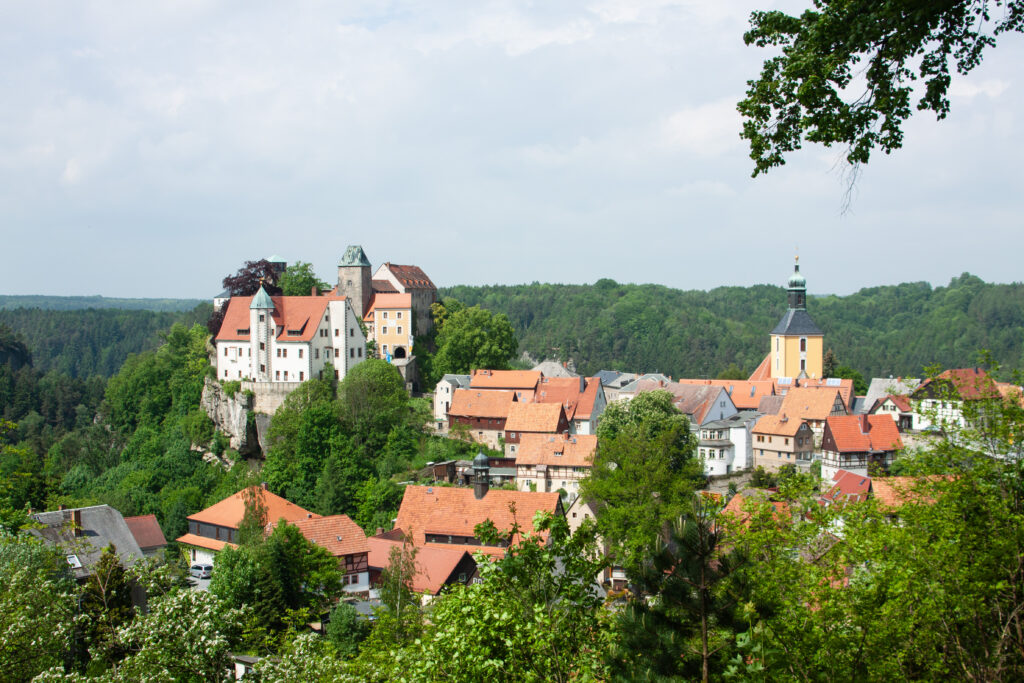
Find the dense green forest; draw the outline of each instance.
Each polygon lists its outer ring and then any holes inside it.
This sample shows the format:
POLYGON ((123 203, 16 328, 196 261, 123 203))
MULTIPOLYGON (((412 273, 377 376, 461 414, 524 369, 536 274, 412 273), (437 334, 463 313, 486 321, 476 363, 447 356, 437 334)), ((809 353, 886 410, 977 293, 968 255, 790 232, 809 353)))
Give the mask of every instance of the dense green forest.
MULTIPOLYGON (((734 363, 749 374, 768 353, 767 335, 786 310, 786 290, 777 286, 722 287, 707 291, 682 291, 658 285, 619 284, 604 278, 593 285, 563 285, 459 286, 443 289, 439 295, 508 315, 519 340, 519 349, 538 359, 574 360, 583 374, 608 369, 665 373, 674 377, 713 377, 734 363)), ((809 296, 808 310, 825 334, 825 347, 834 349, 840 363, 869 376, 920 376, 924 367, 937 363, 949 368, 975 365, 978 349, 988 349, 1005 368, 1020 368, 1024 359, 1024 284, 990 284, 965 273, 945 287, 933 287, 924 282, 867 288, 848 296, 809 296)))
POLYGON ((111 376, 117 372, 130 354, 156 349, 162 342, 162 334, 177 322, 188 326, 205 323, 212 310, 211 304, 201 303, 185 311, 124 310, 112 308, 71 310, 32 308, 0 310, 0 329, 8 328, 18 334, 30 352, 34 369, 43 372, 54 370, 72 377, 111 376))
POLYGON ((148 298, 119 298, 99 296, 2 295, 0 296, 0 310, 7 310, 27 308, 36 308, 48 310, 120 309, 125 310, 139 310, 173 312, 182 312, 192 310, 203 301, 194 299, 148 298))

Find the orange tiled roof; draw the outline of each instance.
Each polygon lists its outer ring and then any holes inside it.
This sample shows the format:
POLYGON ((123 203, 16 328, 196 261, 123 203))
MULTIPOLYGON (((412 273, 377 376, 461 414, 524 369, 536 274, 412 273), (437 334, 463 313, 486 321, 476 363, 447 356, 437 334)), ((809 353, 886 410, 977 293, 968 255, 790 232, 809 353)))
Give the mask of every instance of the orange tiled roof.
POLYGON ((785 395, 780 412, 799 419, 812 420, 824 420, 831 414, 836 398, 839 393, 836 388, 815 388, 799 387, 790 389, 785 395))
MULTIPOLYGON (((801 378, 794 381, 792 388, 834 390, 838 391, 843 403, 847 408, 851 405, 854 392, 853 380, 849 379, 835 378, 821 378, 817 379, 801 378)), ((776 379, 776 392, 781 394, 781 390, 786 385, 780 385, 776 379)))
MULTIPOLYGON (((187 520, 217 525, 224 527, 237 529, 241 523, 245 510, 244 489, 201 511, 189 516, 187 520)), ((288 522, 292 522, 310 517, 320 517, 279 496, 259 487, 251 487, 247 490, 257 489, 267 510, 267 523, 276 525, 279 519, 283 518, 288 522)))
POLYGON ((473 372, 471 377, 470 388, 475 389, 511 389, 534 390, 542 377, 542 373, 537 371, 500 370, 478 369, 473 372))
MULTIPOLYGON (((414 562, 416 571, 411 580, 413 592, 437 595, 459 564, 469 553, 460 546, 455 547, 433 544, 427 544, 417 548, 414 562)), ((369 549, 368 562, 369 566, 375 569, 384 569, 390 565, 390 555, 392 548, 403 546, 402 541, 376 536, 367 539, 369 549)))
POLYGON ((790 521, 792 517, 789 507, 785 502, 770 501, 770 491, 758 489, 747 489, 734 495, 722 511, 722 515, 736 522, 747 525, 752 515, 751 511, 755 505, 767 503, 771 505, 773 519, 781 521, 790 521))
POLYGON ((371 299, 368 309, 367 315, 378 309, 386 309, 390 310, 399 309, 411 309, 412 305, 412 295, 408 293, 376 293, 371 299))
POLYGON ((572 435, 567 437, 563 435, 533 434, 523 434, 516 457, 516 465, 551 465, 571 467, 591 467, 598 443, 596 435, 572 435))
POLYGON ((776 415, 765 415, 759 418, 752 430, 753 433, 765 434, 781 436, 795 436, 804 422, 798 418, 790 417, 783 413, 776 415))
POLYGON ((154 513, 140 516, 125 517, 124 520, 136 541, 141 549, 156 548, 166 546, 167 542, 154 513))
POLYGON ((916 490, 925 481, 934 481, 942 479, 952 479, 947 475, 935 475, 927 477, 895 476, 874 478, 871 483, 873 495, 883 510, 892 511, 907 503, 933 503, 936 499, 930 494, 916 490))
POLYGON ((510 405, 505 430, 512 432, 533 432, 554 433, 558 432, 565 413, 562 405, 558 403, 523 403, 515 402, 510 405))
POLYGON ((679 379, 678 384, 716 386, 724 388, 729 395, 738 410, 756 410, 762 397, 775 395, 775 384, 769 380, 754 381, 748 380, 691 379, 679 379))
POLYGON ((867 500, 871 486, 872 478, 841 469, 833 477, 833 486, 823 495, 821 499, 832 502, 859 502, 867 500))
MULTIPOLYGON (((346 300, 344 296, 271 296, 274 307, 272 314, 273 323, 277 326, 276 339, 283 342, 310 341, 314 336, 330 301, 346 300), (298 334, 289 334, 289 331, 298 331, 298 334)), ((222 324, 215 341, 250 341, 251 332, 242 333, 238 330, 250 330, 250 306, 253 296, 233 297, 229 300, 222 324)))
POLYGON ((478 391, 471 389, 455 389, 452 396, 451 405, 447 414, 454 416, 466 417, 507 418, 510 412, 511 406, 515 404, 515 393, 511 391, 478 391))
POLYGON ((387 262, 384 265, 405 288, 410 289, 427 289, 436 290, 436 286, 419 266, 411 265, 400 265, 387 262))
POLYGON ((541 377, 534 396, 534 401, 540 403, 560 403, 565 407, 566 415, 569 420, 580 419, 590 419, 598 396, 598 392, 602 390, 600 379, 596 377, 588 378, 577 377, 571 378, 555 378, 541 377))
POLYGON ((944 381, 952 385, 953 389, 962 400, 974 400, 992 398, 998 398, 1000 393, 993 379, 983 370, 976 368, 962 368, 946 370, 933 379, 929 379, 922 383, 914 392, 915 396, 927 387, 944 381))
POLYGON ((826 430, 831 434, 839 452, 854 452, 887 451, 902 449, 903 445, 896 423, 889 414, 877 414, 875 415, 857 415, 831 416, 826 419, 826 430))
POLYGON ((343 514, 303 519, 291 522, 308 540, 324 548, 334 556, 337 557, 368 552, 367 538, 365 532, 347 516, 343 514))
POLYGON ((234 548, 238 546, 235 544, 209 538, 190 533, 187 533, 182 536, 177 538, 176 542, 180 544, 198 547, 211 550, 218 552, 223 549, 226 545, 234 548))
MULTIPOLYGON (((523 534, 533 534, 533 516, 539 511, 554 513, 559 509, 560 494, 556 492, 548 493, 501 490, 490 489, 482 499, 476 499, 472 488, 434 487, 410 485, 406 487, 395 525, 405 533, 416 546, 424 546, 426 533, 473 536, 475 525, 490 519, 499 531, 509 531, 516 521, 523 534), (509 508, 513 503, 516 511, 514 517, 509 508)), ((491 551, 491 554, 503 554, 502 549, 491 549, 478 546, 451 546, 457 548, 491 551)), ((518 537, 511 540, 513 544, 519 541, 518 537)))
POLYGON ((1010 383, 997 382, 996 385, 997 389, 1004 400, 1017 401, 1020 405, 1024 406, 1024 393, 1020 386, 1010 383))
POLYGON ((770 381, 772 380, 770 368, 771 368, 771 354, 769 353, 754 371, 748 379, 748 381, 770 381))

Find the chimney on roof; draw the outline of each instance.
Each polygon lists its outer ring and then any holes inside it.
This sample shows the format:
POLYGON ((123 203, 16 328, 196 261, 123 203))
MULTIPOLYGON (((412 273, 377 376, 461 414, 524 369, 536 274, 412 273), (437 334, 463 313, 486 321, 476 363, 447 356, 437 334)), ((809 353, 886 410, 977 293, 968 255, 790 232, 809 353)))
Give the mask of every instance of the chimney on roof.
POLYGON ((81 509, 76 509, 72 511, 72 518, 74 526, 74 533, 75 537, 81 537, 83 532, 82 525, 81 509))
POLYGON ((262 481, 260 485, 263 490, 268 490, 268 485, 266 481, 262 481))
POLYGON ((860 417, 861 429, 862 433, 867 433, 870 431, 871 427, 868 417, 868 414, 862 414, 858 417, 860 417))
POLYGON ((584 393, 586 389, 586 382, 584 377, 580 375, 579 382, 579 391, 580 393, 584 393))
POLYGON ((384 531, 382 527, 377 527, 375 531, 375 536, 378 536, 384 533, 384 531))
POLYGON ((311 296, 315 297, 319 295, 318 289, 316 285, 314 283, 311 288, 311 296))
POLYGON ((312 513, 307 512, 307 519, 311 519, 312 517, 312 513))

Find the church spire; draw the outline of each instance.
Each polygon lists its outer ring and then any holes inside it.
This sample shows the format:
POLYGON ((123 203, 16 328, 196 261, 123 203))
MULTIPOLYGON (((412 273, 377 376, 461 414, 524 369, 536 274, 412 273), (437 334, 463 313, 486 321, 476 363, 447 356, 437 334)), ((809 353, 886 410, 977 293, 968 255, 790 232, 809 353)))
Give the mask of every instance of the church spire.
POLYGON ((794 271, 788 281, 788 302, 790 310, 806 310, 806 280, 799 270, 799 256, 795 256, 795 260, 794 271))

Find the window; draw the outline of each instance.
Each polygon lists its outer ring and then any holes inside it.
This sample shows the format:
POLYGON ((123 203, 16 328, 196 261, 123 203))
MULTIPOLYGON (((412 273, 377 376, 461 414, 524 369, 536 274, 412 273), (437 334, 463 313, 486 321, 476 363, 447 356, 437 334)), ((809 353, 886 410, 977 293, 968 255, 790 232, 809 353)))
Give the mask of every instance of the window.
POLYGON ((275 371, 275 378, 276 380, 280 380, 280 371, 278 370, 279 371, 275 371))
POLYGON ((354 358, 355 356, 355 349, 351 349, 351 348, 349 349, 350 353, 350 358, 354 358))
POLYGON ((397 320, 398 319, 402 319, 402 312, 400 311, 396 313, 397 320))
POLYGON ((784 445, 789 445, 789 440, 790 439, 786 438, 784 440, 784 445))
POLYGON ((398 326, 397 329, 397 334, 400 335, 402 334, 402 330, 403 331, 401 326, 398 326))
POLYGON ((385 311, 383 313, 383 319, 388 319, 388 313, 389 312, 385 311))
POLYGON ((338 348, 335 348, 335 350, 334 357, 336 358, 340 357, 340 353, 338 348))
POLYGON ((805 370, 806 368, 806 361, 805 359, 801 359, 800 364, 801 370, 805 370))
POLYGON ((259 318, 259 322, 263 322, 265 321, 265 317, 264 314, 260 314, 258 320, 259 318))
POLYGON ((266 371, 265 369, 265 365, 260 364, 260 372, 262 373, 266 371))
POLYGON ((287 348, 286 348, 282 350, 282 357, 287 357, 287 348))
POLYGON ((280 358, 281 356, 281 349, 279 348, 277 349, 276 350, 276 356, 280 358))
POLYGON ((382 349, 384 353, 388 353, 388 345, 386 344, 384 344, 382 348, 382 349))
POLYGON ((314 349, 314 357, 315 359, 319 359, 319 349, 314 349))
POLYGON ((288 372, 286 369, 284 372, 284 381, 288 381, 288 372))
POLYGON ((339 336, 340 331, 341 330, 336 328, 335 331, 335 337, 339 336))
POLYGON ((800 351, 805 353, 806 349, 806 342, 807 342, 806 338, 801 338, 800 341, 800 351))
POLYGON ((298 356, 300 359, 303 358, 303 349, 300 348, 298 351, 298 356))
POLYGON ((339 371, 337 370, 334 371, 335 379, 339 379, 339 371))
POLYGON ((361 347, 357 349, 357 354, 359 358, 361 358, 363 354, 363 350, 361 347))
POLYGON ((299 373, 299 379, 300 381, 304 381, 304 373, 305 372, 301 371, 299 373))
POLYGON ((350 337, 354 337, 354 328, 350 328, 350 337))
POLYGON ((224 377, 227 378, 228 374, 228 370, 225 369, 224 372, 224 377))
POLYGON ((228 347, 225 347, 224 350, 224 356, 228 356, 228 347))
POLYGON ((260 342, 259 345, 260 350, 265 350, 265 344, 264 342, 260 342))
POLYGON ((387 335, 388 333, 388 328, 387 326, 383 326, 382 329, 382 333, 383 335, 387 335))

